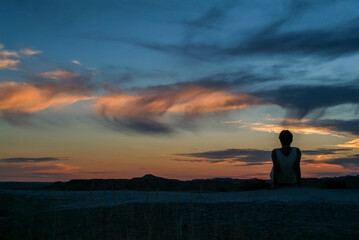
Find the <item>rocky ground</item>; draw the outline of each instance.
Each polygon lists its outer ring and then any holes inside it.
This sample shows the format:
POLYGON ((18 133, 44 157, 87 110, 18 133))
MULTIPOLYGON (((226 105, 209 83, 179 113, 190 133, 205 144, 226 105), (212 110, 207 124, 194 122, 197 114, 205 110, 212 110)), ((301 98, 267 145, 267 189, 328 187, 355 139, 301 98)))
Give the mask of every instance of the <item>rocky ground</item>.
MULTIPOLYGON (((6 191, 0 191, 0 239, 140 239, 233 239, 356 239, 359 234, 359 199, 357 190, 322 190, 315 194, 316 189, 281 189, 273 191, 267 190, 251 191, 236 193, 215 193, 222 194, 222 198, 202 194, 202 200, 185 201, 184 197, 174 198, 167 201, 155 201, 156 193, 151 192, 147 200, 145 191, 141 193, 142 201, 127 201, 111 204, 79 205, 79 200, 75 203, 74 199, 82 199, 90 203, 91 193, 81 193, 89 196, 87 200, 79 192, 61 193, 58 196, 34 191, 20 191, 16 192, 6 191), (244 194, 242 195, 225 195, 227 194, 244 194)), ((97 203, 102 192, 94 192, 92 197, 97 203)), ((125 195, 130 193, 121 192, 125 195)))

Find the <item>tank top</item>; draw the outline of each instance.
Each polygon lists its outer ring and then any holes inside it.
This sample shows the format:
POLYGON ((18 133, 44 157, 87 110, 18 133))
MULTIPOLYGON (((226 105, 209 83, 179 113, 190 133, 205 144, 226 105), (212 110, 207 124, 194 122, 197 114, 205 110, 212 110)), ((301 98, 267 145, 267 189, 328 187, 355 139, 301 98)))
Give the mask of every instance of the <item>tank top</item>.
POLYGON ((277 159, 280 165, 280 171, 278 181, 279 184, 292 184, 296 183, 296 178, 293 167, 297 157, 297 148, 293 147, 289 155, 287 156, 286 156, 281 152, 279 148, 277 149, 276 150, 277 159))

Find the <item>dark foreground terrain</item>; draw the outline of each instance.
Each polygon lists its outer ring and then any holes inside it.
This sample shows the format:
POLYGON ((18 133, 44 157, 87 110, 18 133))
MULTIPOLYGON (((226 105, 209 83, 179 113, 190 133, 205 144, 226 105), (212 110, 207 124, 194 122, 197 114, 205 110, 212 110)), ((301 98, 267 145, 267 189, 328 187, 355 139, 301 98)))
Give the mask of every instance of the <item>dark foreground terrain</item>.
POLYGON ((14 194, 0 193, 0 239, 19 239, 23 240, 32 239, 118 239, 162 239, 166 240, 179 239, 196 239, 200 240, 223 239, 358 239, 359 233, 359 208, 357 203, 314 202, 279 202, 275 201, 261 202, 184 203, 130 203, 107 207, 71 209, 57 209, 56 199, 42 198, 33 198, 32 196, 20 197, 14 194))

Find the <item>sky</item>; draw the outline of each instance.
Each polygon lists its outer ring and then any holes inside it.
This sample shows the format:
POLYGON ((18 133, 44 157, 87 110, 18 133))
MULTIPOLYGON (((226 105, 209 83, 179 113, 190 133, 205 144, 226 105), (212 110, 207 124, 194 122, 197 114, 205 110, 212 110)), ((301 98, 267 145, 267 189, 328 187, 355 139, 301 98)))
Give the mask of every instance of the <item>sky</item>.
POLYGON ((190 179, 224 177, 268 179, 272 166, 270 155, 272 149, 280 147, 278 135, 281 130, 288 129, 294 134, 293 146, 299 147, 302 152, 301 168, 303 177, 316 177, 357 175, 359 168, 359 85, 357 64, 359 59, 359 1, 266 1, 162 0, 46 1, 4 0, 0 9, 0 144, 0 181, 66 181, 72 179, 107 178, 129 178, 152 174, 167 178, 190 179))

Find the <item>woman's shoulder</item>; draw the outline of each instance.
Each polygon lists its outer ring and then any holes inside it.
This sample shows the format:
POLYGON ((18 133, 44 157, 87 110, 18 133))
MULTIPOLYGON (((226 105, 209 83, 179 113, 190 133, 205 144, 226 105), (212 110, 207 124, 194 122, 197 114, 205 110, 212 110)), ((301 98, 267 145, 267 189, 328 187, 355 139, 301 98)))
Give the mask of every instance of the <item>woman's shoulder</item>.
POLYGON ((301 154, 301 150, 297 147, 291 147, 296 150, 297 153, 301 154))
POLYGON ((280 150, 280 148, 275 148, 272 150, 272 154, 276 153, 276 151, 280 150))

